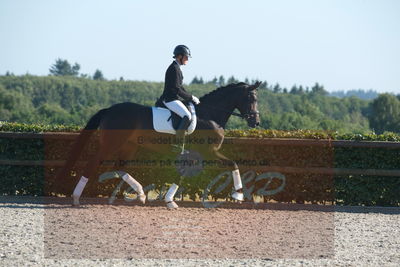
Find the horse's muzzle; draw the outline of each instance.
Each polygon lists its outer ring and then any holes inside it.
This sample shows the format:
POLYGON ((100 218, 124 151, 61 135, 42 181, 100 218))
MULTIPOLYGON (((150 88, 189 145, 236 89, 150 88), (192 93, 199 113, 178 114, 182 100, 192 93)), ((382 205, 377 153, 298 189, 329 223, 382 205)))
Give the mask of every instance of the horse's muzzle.
POLYGON ((254 128, 260 125, 260 122, 256 120, 250 120, 252 121, 248 121, 248 126, 252 128, 254 128))

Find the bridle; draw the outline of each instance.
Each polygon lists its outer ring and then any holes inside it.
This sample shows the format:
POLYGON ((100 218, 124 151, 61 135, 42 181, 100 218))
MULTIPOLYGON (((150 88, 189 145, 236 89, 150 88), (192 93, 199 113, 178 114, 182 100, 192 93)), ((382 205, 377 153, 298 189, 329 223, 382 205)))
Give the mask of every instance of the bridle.
MULTIPOLYGON (((239 117, 239 118, 247 120, 251 118, 252 117, 254 117, 259 114, 259 111, 248 111, 247 113, 243 114, 234 111, 230 114, 233 116, 239 117)), ((226 112, 230 112, 227 109, 219 108, 205 104, 201 104, 204 106, 206 106, 212 109, 226 112)))
MULTIPOLYGON (((259 116, 259 111, 253 111, 249 110, 244 114, 242 114, 234 111, 230 114, 237 117, 238 117, 242 119, 247 120, 251 118, 256 117, 258 114, 259 116)), ((221 108, 220 108, 213 106, 205 104, 201 104, 204 106, 208 107, 212 109, 227 112, 231 112, 225 109, 221 108)))
MULTIPOLYGON (((238 116, 243 119, 247 120, 251 118, 256 117, 258 114, 259 116, 259 111, 250 111, 246 113, 242 115, 243 114, 234 115, 236 116, 238 116)), ((231 114, 233 115, 235 114, 231 114)))

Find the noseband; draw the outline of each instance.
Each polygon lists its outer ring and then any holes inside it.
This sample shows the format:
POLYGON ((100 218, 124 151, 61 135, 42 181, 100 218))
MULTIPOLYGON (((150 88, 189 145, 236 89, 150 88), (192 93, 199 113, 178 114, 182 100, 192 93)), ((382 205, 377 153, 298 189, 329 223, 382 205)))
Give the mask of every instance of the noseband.
MULTIPOLYGON (((242 114, 234 112, 233 111, 232 115, 237 116, 243 119, 247 120, 253 118, 255 118, 258 114, 259 116, 259 112, 258 110, 254 111, 250 110, 250 107, 249 110, 244 114, 242 114)), ((251 93, 252 92, 248 92, 247 98, 248 97, 249 97, 251 93)))
POLYGON ((246 113, 242 115, 243 114, 237 114, 239 115, 233 114, 232 115, 238 116, 243 119, 247 120, 251 118, 256 117, 258 114, 259 116, 259 111, 250 111, 246 113))

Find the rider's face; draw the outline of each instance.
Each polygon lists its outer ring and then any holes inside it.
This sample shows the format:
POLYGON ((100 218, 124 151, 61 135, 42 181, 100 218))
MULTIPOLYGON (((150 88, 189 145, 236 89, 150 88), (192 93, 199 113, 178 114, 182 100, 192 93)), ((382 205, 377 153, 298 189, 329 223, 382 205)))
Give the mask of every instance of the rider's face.
POLYGON ((184 56, 183 57, 183 61, 182 59, 183 65, 186 65, 188 62, 188 56, 186 55, 184 56))
POLYGON ((186 55, 180 55, 179 54, 178 59, 181 65, 186 65, 188 62, 188 56, 186 55))

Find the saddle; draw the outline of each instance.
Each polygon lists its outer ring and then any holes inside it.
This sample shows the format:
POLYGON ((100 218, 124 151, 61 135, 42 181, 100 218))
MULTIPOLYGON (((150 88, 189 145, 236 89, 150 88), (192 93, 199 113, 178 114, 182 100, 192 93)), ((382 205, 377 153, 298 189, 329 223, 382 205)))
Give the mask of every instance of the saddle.
MULTIPOLYGON (((168 121, 171 121, 172 119, 172 127, 175 129, 173 130, 177 130, 182 119, 179 115, 172 111, 171 110, 171 115, 168 119, 168 121)), ((155 104, 156 108, 157 107, 165 108, 169 110, 162 101, 158 98, 155 104)), ((182 102, 190 111, 189 106, 189 102, 185 101, 182 101, 182 102)))

